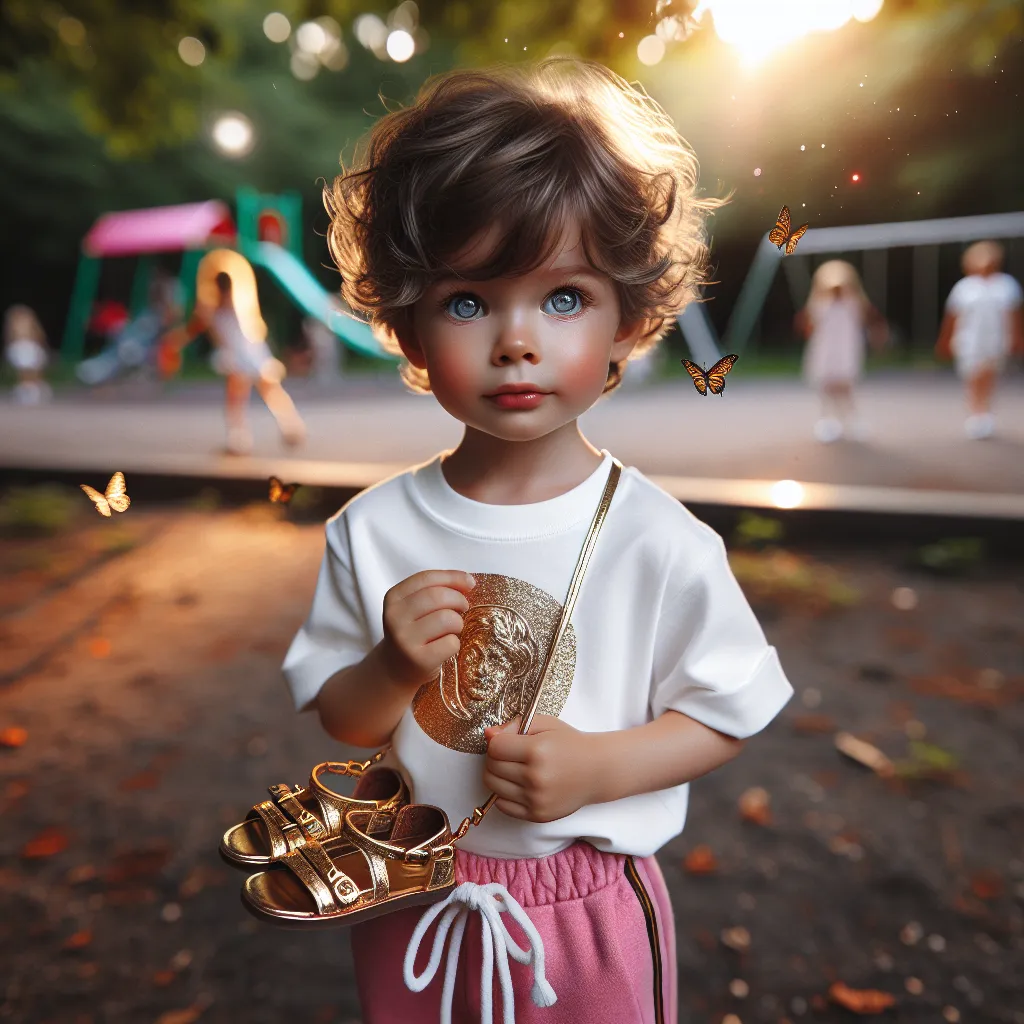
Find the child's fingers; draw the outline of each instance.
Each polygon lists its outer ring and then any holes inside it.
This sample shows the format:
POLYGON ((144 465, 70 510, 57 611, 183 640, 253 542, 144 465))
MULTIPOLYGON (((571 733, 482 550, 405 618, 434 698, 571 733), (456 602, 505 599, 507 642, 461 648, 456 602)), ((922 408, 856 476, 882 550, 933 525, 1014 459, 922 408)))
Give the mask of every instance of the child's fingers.
POLYGON ((526 805, 526 794, 522 786, 490 771, 485 770, 483 774, 483 783, 500 798, 526 805))
POLYGON ((387 598, 395 601, 404 600, 412 594, 429 587, 440 586, 465 591, 471 590, 475 584, 473 577, 468 573, 460 570, 423 570, 403 580, 388 591, 387 598))
POLYGON ((408 621, 417 620, 438 609, 449 608, 461 613, 469 609, 469 601, 463 593, 451 587, 431 586, 412 594, 397 604, 393 605, 393 613, 408 621))
POLYGON ((521 762, 496 760, 488 756, 485 760, 484 771, 485 782, 488 777, 501 779, 507 784, 519 787, 526 787, 528 767, 521 762))
POLYGON ((497 799, 495 805, 500 811, 510 817, 521 820, 530 821, 531 819, 528 809, 523 805, 513 801, 504 799, 497 799))
POLYGON ((489 739, 487 749, 488 757, 493 761, 525 763, 528 759, 529 747, 533 739, 530 735, 522 736, 514 732, 503 732, 492 735, 489 739))

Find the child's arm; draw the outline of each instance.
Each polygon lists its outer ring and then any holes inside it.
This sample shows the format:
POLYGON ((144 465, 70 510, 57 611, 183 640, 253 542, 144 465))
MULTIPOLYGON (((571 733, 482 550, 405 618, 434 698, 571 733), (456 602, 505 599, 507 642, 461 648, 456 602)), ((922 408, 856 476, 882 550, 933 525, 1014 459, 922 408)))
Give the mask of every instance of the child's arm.
POLYGON ((475 585, 471 574, 456 570, 429 570, 416 573, 389 590, 384 599, 383 620, 384 638, 362 661, 335 674, 322 686, 315 704, 325 730, 334 738, 363 748, 386 744, 420 685, 435 677, 444 661, 458 653, 463 614, 470 607, 465 595, 475 585))
POLYGON ((1024 307, 1018 306, 1010 313, 1011 321, 1011 353, 1024 356, 1024 307))
POLYGON ((951 345, 956 323, 956 316, 954 313, 947 311, 944 317, 935 349, 936 356, 941 359, 949 359, 952 355, 952 345, 951 345))
POLYGON ((483 782, 499 797, 495 805, 509 816, 536 822, 553 821, 586 806, 677 786, 697 778, 734 759, 746 741, 724 735, 679 712, 669 710, 648 724, 625 730, 599 733, 580 732, 558 719, 537 714, 528 736, 517 736, 518 719, 506 726, 486 730, 489 742, 483 782))

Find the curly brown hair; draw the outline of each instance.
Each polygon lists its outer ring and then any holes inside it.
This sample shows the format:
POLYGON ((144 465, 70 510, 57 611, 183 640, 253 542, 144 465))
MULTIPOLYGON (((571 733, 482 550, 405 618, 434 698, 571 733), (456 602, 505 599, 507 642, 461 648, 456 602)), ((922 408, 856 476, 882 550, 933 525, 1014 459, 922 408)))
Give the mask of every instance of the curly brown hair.
MULTIPOLYGON (((642 90, 600 64, 556 56, 536 64, 448 72, 425 82, 412 106, 387 113, 375 124, 352 166, 323 191, 331 219, 327 243, 342 276, 342 294, 353 309, 367 316, 387 350, 400 355, 395 329, 407 311, 436 279, 454 273, 446 262, 491 225, 501 224, 502 241, 484 262, 459 274, 468 281, 528 273, 548 260, 570 220, 578 223, 587 260, 615 283, 623 322, 645 321, 645 330, 630 358, 644 354, 666 334, 673 318, 694 298, 708 266, 704 219, 723 201, 699 196, 697 159, 662 108, 642 90)), ((414 391, 430 392, 427 372, 404 363, 401 376, 414 391)), ((612 391, 622 380, 624 362, 611 362, 604 392, 612 391)))

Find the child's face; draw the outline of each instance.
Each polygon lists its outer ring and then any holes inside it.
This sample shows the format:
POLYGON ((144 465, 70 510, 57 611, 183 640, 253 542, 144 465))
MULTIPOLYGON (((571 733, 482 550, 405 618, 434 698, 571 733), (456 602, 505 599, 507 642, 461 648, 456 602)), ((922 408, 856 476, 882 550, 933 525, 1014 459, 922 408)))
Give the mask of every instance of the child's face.
MULTIPOLYGON (((411 329, 398 332, 403 352, 414 366, 427 370, 434 395, 445 410, 468 426, 508 441, 532 441, 574 420, 594 404, 603 392, 610 362, 624 359, 639 339, 644 323, 621 324, 618 296, 612 280, 587 264, 577 226, 567 230, 547 262, 524 276, 475 281, 452 278, 435 282, 410 311, 411 329), (538 397, 513 405, 492 396, 503 384, 535 384, 538 397)), ((501 235, 495 226, 460 254, 472 266, 501 235)))

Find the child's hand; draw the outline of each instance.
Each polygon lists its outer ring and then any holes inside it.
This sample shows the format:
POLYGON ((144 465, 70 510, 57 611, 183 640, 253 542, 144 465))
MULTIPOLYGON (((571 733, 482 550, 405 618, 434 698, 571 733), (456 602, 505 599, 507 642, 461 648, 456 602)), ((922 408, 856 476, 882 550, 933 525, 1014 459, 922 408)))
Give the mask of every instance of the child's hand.
POLYGON ((564 817, 590 803, 598 802, 596 786, 602 768, 595 760, 597 734, 582 732, 551 716, 536 714, 528 735, 518 736, 519 717, 504 726, 490 727, 485 733, 488 743, 483 782, 497 797, 496 806, 510 817, 535 822, 548 822, 564 817))
POLYGON ((397 685, 414 690, 436 676, 444 662, 458 653, 463 622, 462 614, 470 607, 466 595, 476 583, 469 573, 456 570, 426 570, 414 574, 390 589, 384 597, 383 618, 384 638, 379 648, 387 673, 397 685))

